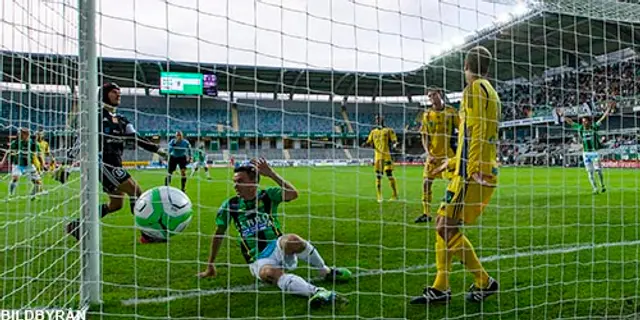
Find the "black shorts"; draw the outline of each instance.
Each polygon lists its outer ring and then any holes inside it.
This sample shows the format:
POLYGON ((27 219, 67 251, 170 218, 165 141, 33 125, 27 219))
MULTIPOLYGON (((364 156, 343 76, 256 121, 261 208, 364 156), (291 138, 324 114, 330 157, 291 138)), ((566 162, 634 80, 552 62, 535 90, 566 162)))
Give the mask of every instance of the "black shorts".
POLYGON ((186 156, 176 157, 171 156, 169 159, 168 166, 168 173, 172 173, 177 169, 175 168, 180 167, 180 169, 186 169, 187 167, 187 158, 186 156))
POLYGON ((108 164, 102 163, 100 167, 100 175, 101 179, 100 181, 103 187, 104 192, 110 193, 114 193, 118 189, 120 185, 127 181, 131 176, 124 168, 117 166, 113 166, 108 164))

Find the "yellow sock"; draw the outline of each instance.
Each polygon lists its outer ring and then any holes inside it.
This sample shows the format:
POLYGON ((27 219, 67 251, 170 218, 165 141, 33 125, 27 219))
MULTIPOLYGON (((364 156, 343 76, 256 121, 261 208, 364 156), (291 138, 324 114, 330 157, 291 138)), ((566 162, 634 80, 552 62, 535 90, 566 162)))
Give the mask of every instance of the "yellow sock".
POLYGON ((399 197, 398 196, 396 184, 396 182, 395 178, 391 177, 389 177, 389 182, 392 189, 392 196, 395 198, 399 197))
POLYGON ((444 239, 441 238, 439 234, 436 233, 436 265, 437 271, 435 279, 433 285, 434 288, 441 291, 445 291, 449 289, 449 274, 451 269, 452 259, 453 256, 447 251, 449 251, 445 243, 444 239))
POLYGON ((377 197, 378 199, 382 199, 381 184, 381 180, 382 179, 378 178, 376 180, 376 189, 377 197))
POLYGON ((476 254, 473 246, 465 235, 458 233, 449 242, 448 246, 452 254, 458 257, 469 271, 474 275, 474 283, 479 288, 486 288, 489 276, 483 267, 476 254))
POLYGON ((426 216, 430 216, 430 207, 432 199, 432 193, 430 190, 426 192, 423 191, 422 199, 423 213, 426 216))

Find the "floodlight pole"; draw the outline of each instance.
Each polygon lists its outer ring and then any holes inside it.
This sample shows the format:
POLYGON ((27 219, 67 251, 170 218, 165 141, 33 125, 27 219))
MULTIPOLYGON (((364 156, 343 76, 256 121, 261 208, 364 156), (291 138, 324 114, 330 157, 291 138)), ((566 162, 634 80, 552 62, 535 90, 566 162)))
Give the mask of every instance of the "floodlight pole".
POLYGON ((99 119, 97 95, 98 79, 96 45, 96 7, 95 0, 78 0, 79 24, 78 34, 79 42, 79 70, 80 102, 81 120, 81 149, 80 156, 82 177, 81 214, 81 261, 82 265, 81 284, 81 300, 82 306, 101 303, 100 230, 98 165, 99 119))

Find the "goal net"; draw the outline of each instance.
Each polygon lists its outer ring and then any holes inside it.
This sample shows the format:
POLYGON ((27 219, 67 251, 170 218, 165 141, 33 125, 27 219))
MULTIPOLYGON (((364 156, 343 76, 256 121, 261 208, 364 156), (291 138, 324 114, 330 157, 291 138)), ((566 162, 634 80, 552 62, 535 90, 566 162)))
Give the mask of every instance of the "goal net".
POLYGON ((9 160, 0 167, 7 188, 0 188, 0 293, 0 310, 54 309, 79 310, 97 299, 88 316, 101 319, 395 318, 634 318, 638 304, 638 128, 638 61, 635 36, 640 6, 632 1, 596 0, 517 1, 479 0, 377 1, 361 0, 309 1, 236 1, 120 0, 96 2, 95 21, 82 10, 91 1, 7 0, 0 5, 1 78, 0 137, 3 154, 11 152, 11 141, 23 142, 21 128, 49 144, 42 171, 31 174, 34 158, 25 155, 26 164, 9 160), (93 136, 102 144, 112 133, 92 130, 89 79, 98 78, 97 86, 117 84, 121 97, 117 111, 135 127, 136 138, 125 145, 122 166, 143 191, 167 184, 185 191, 193 205, 193 218, 187 228, 161 243, 142 243, 124 191, 107 194, 86 175, 99 164, 89 158, 93 136), (279 178, 264 172, 259 182, 264 191, 287 180, 297 191, 297 196, 261 193, 256 209, 250 197, 245 199, 233 169, 263 156, 279 178), (99 220, 99 246, 91 246, 92 236, 81 234, 79 242, 64 230, 69 222, 96 216, 91 196, 99 196, 100 203, 120 208, 99 220), (183 179, 181 166, 168 175, 169 159, 142 149, 136 141, 147 140, 167 151, 178 132, 191 144, 183 179), (467 53, 480 45, 492 55, 483 84, 476 84, 467 53), (80 43, 96 34, 97 74, 91 74, 80 43), (351 276, 328 280, 320 276, 318 254, 329 268, 347 268, 351 276), (226 227, 215 260, 211 265, 212 237, 226 227), (444 241, 436 217, 448 214, 451 228, 444 241), (280 234, 299 236, 305 245, 274 240, 280 234), (436 175, 435 169, 450 159, 457 169, 436 175), (447 299, 448 304, 427 306, 428 299, 447 299), (242 250, 258 248, 248 264, 242 250), (99 275, 97 291, 83 291, 99 275), (467 143, 485 151, 476 159, 467 143), (90 262, 94 248, 99 255, 99 267, 90 262), (339 297, 317 295, 323 288, 339 297), (32 196, 33 181, 43 182, 32 196), (289 268, 294 255, 298 268, 289 268), (270 240, 256 245, 255 238, 270 240), (483 303, 468 301, 487 297, 483 303))

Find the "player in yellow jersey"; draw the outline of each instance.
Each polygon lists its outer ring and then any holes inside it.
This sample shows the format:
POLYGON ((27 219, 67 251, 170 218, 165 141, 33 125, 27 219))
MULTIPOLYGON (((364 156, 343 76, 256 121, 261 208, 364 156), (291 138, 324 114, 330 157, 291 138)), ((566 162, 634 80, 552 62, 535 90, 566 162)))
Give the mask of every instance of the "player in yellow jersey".
POLYGON ((434 174, 435 169, 439 167, 453 157, 455 153, 456 137, 454 133, 459 124, 458 112, 452 107, 444 104, 442 100, 442 95, 440 90, 428 90, 428 96, 432 103, 431 107, 425 110, 421 124, 421 131, 422 143, 426 154, 426 158, 423 176, 423 189, 422 198, 423 214, 416 218, 415 223, 430 222, 432 219, 430 209, 432 198, 432 184, 435 179, 447 179, 451 176, 449 171, 445 171, 441 173, 434 174))
POLYGON ((384 118, 378 114, 375 119, 376 127, 372 130, 363 146, 373 145, 374 151, 374 168, 376 175, 376 183, 377 201, 382 202, 383 200, 381 188, 381 180, 384 172, 387 176, 393 193, 391 200, 397 200, 398 196, 395 178, 393 176, 393 161, 391 155, 391 151, 397 144, 397 137, 393 129, 384 126, 384 118))
MULTIPOLYGON (((498 136, 499 118, 501 106, 499 96, 486 78, 491 60, 491 54, 485 47, 474 47, 467 54, 464 64, 465 77, 467 85, 464 90, 460 113, 460 120, 457 149, 455 159, 455 172, 447 188, 444 201, 438 212, 436 242, 436 262, 437 272, 433 285, 423 290, 423 295, 412 299, 411 304, 447 303, 451 298, 451 292, 449 284, 449 275, 453 257, 457 257, 474 276, 474 281, 465 297, 469 302, 481 302, 499 290, 498 282, 487 274, 478 258, 472 245, 465 235, 459 229, 461 224, 473 223, 489 202, 497 184, 496 144, 498 136)), ((446 163, 435 171, 445 168, 446 163)))
POLYGON ((49 167, 46 167, 46 163, 40 163, 37 157, 34 157, 33 163, 40 174, 44 173, 47 169, 51 169, 55 168, 55 159, 50 151, 49 143, 45 140, 43 132, 38 132, 36 135, 36 141, 40 149, 40 153, 45 161, 49 155, 51 160, 49 167))

